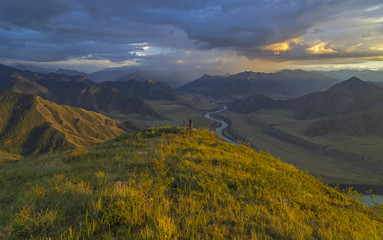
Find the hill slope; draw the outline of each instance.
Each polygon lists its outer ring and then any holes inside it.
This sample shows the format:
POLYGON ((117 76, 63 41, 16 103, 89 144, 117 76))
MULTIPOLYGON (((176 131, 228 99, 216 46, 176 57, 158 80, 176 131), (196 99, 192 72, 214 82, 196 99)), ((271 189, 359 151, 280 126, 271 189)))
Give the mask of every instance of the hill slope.
POLYGON ((63 146, 74 146, 78 147, 104 141, 122 134, 124 131, 119 128, 119 122, 115 121, 100 114, 82 109, 56 104, 33 95, 11 92, 0 89, 0 111, 2 115, 0 122, 0 149, 12 153, 25 153, 25 154, 50 151, 63 146))
POLYGON ((230 103, 228 103, 228 108, 233 112, 244 114, 250 113, 261 109, 264 108, 270 109, 279 108, 283 107, 283 101, 281 100, 274 100, 264 95, 253 95, 255 96, 251 96, 244 99, 240 99, 230 103))
POLYGON ((314 136, 323 135, 327 134, 331 132, 339 132, 344 133, 351 136, 357 135, 362 136, 367 136, 371 134, 377 135, 383 137, 383 108, 380 109, 361 111, 355 113, 342 115, 331 118, 326 119, 317 121, 311 124, 305 132, 306 135, 314 136))
POLYGON ((1 165, 0 172, 0 235, 5 238, 50 238, 91 239, 106 238, 129 239, 220 239, 228 238, 251 239, 377 239, 383 235, 383 216, 377 210, 371 209, 325 185, 309 175, 264 153, 258 153, 244 145, 236 146, 217 140, 215 134, 206 130, 191 131, 169 128, 148 130, 132 136, 121 137, 107 143, 69 152, 57 152, 1 165))

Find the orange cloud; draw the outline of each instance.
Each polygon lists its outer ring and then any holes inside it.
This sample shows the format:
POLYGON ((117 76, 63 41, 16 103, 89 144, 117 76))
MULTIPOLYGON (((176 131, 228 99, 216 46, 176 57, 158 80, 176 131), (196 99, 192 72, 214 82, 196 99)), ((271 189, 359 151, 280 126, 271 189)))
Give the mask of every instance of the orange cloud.
POLYGON ((312 46, 306 49, 307 52, 311 54, 315 55, 328 54, 334 53, 338 52, 336 51, 330 47, 326 46, 328 45, 328 42, 323 42, 319 40, 317 40, 309 44, 312 46))
POLYGON ((277 55, 281 53, 279 52, 285 52, 289 50, 290 50, 290 44, 287 42, 283 42, 279 43, 276 43, 266 46, 262 48, 263 50, 272 51, 277 55))
POLYGON ((281 52, 285 52, 290 50, 292 48, 290 47, 292 43, 296 45, 301 45, 303 41, 300 39, 292 39, 285 42, 281 42, 268 45, 263 47, 262 49, 268 51, 273 51, 275 55, 281 54, 279 53, 281 52))

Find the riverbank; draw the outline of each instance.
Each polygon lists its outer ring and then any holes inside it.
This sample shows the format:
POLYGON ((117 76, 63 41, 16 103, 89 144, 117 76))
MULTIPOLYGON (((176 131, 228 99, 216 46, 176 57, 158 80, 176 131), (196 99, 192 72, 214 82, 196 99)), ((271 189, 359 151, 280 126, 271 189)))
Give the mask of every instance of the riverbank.
MULTIPOLYGON (((206 112, 204 115, 204 117, 210 119, 219 123, 220 125, 217 127, 215 129, 216 134, 218 134, 224 141, 237 145, 239 144, 235 141, 229 138, 223 134, 223 130, 227 128, 229 125, 226 121, 219 119, 211 115, 227 110, 227 106, 225 104, 221 103, 219 103, 222 107, 220 109, 206 112)), ((218 102, 215 102, 216 105, 218 102)))

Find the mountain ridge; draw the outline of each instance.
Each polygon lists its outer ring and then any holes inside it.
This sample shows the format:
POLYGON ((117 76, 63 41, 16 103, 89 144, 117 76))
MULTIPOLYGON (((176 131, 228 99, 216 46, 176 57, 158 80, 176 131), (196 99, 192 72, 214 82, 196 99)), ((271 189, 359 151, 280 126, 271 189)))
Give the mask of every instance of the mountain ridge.
POLYGON ((363 81, 355 77, 349 79, 337 84, 322 92, 316 92, 291 101, 289 103, 294 110, 296 118, 301 119, 305 119, 313 117, 333 116, 343 114, 374 108, 383 107, 383 88, 377 86, 363 81))
POLYGON ((178 88, 181 91, 196 94, 201 94, 207 96, 222 98, 233 98, 237 97, 241 98, 248 97, 252 95, 266 95, 271 97, 284 98, 289 98, 302 95, 319 90, 323 90, 340 81, 339 80, 308 72, 301 70, 285 70, 275 73, 245 72, 239 73, 225 77, 219 76, 213 76, 205 75, 193 81, 178 88))

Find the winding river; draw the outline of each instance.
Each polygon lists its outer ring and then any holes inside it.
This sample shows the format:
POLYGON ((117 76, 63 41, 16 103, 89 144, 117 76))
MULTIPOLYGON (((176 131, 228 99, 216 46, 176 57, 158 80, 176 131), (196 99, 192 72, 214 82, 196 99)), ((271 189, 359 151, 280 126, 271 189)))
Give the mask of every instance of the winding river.
POLYGON ((224 141, 237 145, 238 143, 230 139, 223 135, 223 130, 228 127, 228 123, 223 120, 213 117, 212 114, 215 114, 226 110, 227 108, 228 107, 224 104, 219 102, 214 102, 214 104, 218 104, 222 106, 223 106, 223 108, 219 110, 211 112, 208 112, 204 114, 204 117, 220 123, 220 126, 216 128, 215 127, 215 132, 220 136, 221 136, 224 141))

